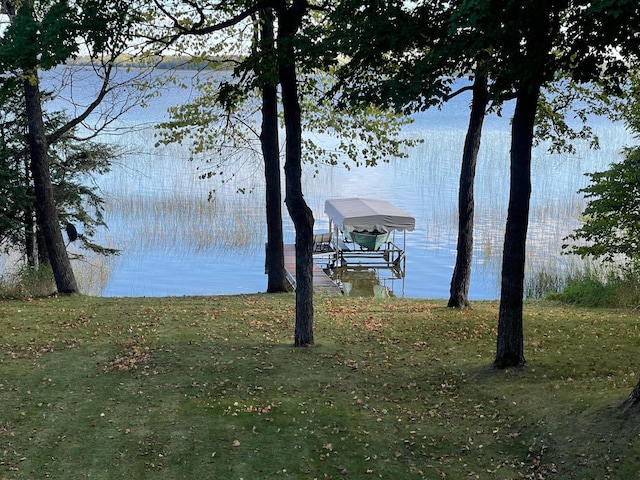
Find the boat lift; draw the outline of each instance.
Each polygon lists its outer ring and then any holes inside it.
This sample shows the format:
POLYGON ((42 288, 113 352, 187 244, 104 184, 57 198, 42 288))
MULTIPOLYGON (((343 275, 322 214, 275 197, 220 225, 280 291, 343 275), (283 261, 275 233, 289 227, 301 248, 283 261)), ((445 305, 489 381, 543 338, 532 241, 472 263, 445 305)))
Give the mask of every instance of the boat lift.
POLYGON ((415 230, 415 218, 385 200, 357 198, 326 199, 325 212, 329 218, 329 233, 314 235, 314 255, 317 260, 324 260, 324 268, 330 275, 339 279, 346 272, 374 271, 379 277, 380 272, 388 270, 392 279, 404 279, 406 260, 405 256, 406 232, 415 230), (396 232, 402 232, 402 246, 398 245, 396 238, 396 232))

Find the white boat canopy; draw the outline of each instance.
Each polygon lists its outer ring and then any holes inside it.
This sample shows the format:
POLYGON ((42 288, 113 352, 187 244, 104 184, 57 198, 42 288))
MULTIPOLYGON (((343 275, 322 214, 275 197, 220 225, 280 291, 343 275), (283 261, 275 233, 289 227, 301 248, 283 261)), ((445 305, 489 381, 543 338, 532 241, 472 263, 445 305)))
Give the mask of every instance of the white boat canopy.
POLYGON ((377 228, 383 227, 388 230, 413 231, 415 227, 415 219, 397 207, 385 200, 357 198, 343 198, 339 199, 330 199, 325 201, 325 212, 333 223, 343 231, 371 231, 377 228))

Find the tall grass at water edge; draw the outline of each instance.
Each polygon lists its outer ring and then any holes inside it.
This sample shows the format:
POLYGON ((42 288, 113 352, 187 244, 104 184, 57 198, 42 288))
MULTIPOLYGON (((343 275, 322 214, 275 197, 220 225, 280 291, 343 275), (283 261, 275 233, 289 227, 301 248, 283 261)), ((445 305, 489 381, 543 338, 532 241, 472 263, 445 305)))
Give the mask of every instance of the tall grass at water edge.
POLYGON ((131 250, 162 247, 168 250, 188 252, 198 252, 217 249, 223 251, 244 251, 249 247, 254 246, 256 237, 261 236, 262 218, 256 218, 257 210, 249 209, 241 202, 226 202, 212 201, 176 192, 155 197, 134 195, 109 199, 108 205, 112 210, 109 219, 111 223, 120 225, 122 229, 120 240, 126 250, 131 250))
MULTIPOLYGON (((532 187, 527 244, 525 295, 529 298, 540 298, 551 292, 557 292, 582 275, 589 275, 592 264, 577 257, 561 255, 561 247, 567 236, 580 225, 579 218, 587 203, 578 191, 588 184, 586 173, 602 170, 622 158, 620 152, 632 138, 619 127, 604 127, 597 131, 602 149, 592 150, 585 144, 577 143, 575 154, 550 154, 544 144, 534 149, 532 163, 532 187)), ((489 131, 484 134, 478 162, 475 186, 474 272, 476 277, 495 284, 496 298, 499 292, 502 250, 509 192, 509 133, 504 131, 489 131)), ((422 183, 424 195, 415 200, 427 203, 428 242, 435 244, 450 244, 454 250, 457 232, 457 185, 462 132, 447 131, 428 133, 424 144, 418 147, 416 155, 421 160, 413 163, 397 161, 398 175, 410 175, 422 183), (450 161, 436 161, 432 159, 450 159, 450 161)))
MULTIPOLYGON (((115 162, 111 171, 97 180, 104 202, 106 228, 100 229, 95 241, 103 246, 120 250, 120 256, 103 257, 77 248, 74 243, 68 246, 80 292, 99 296, 120 261, 135 256, 137 251, 162 250, 168 254, 188 256, 192 252, 210 252, 221 255, 233 254, 237 256, 257 254, 259 249, 263 248, 264 211, 261 186, 255 187, 254 172, 217 188, 218 192, 209 191, 216 186, 199 178, 207 164, 188 161, 183 150, 173 145, 144 152, 133 149, 115 162), (242 188, 256 191, 244 194, 237 192, 242 188)), ((34 274, 21 267, 22 259, 15 255, 4 257, 1 265, 3 289, 10 296, 25 296, 48 294, 55 290, 50 278, 42 278, 41 286, 34 285, 34 274)), ((141 142, 153 144, 152 130, 134 132, 117 139, 124 146, 141 142)))
MULTIPOLYGON (((199 178, 208 164, 187 161, 188 153, 180 147, 170 146, 132 153, 99 181, 105 199, 106 221, 109 226, 97 240, 107 246, 122 249, 122 259, 144 250, 157 250, 187 258, 191 252, 209 252, 213 255, 260 255, 265 243, 264 190, 261 165, 248 159, 240 173, 223 185, 214 179, 205 181, 199 178)), ((409 158, 393 160, 374 168, 346 170, 340 167, 314 166, 304 171, 305 196, 317 219, 316 228, 324 228, 324 199, 331 196, 372 195, 381 198, 399 197, 399 205, 416 216, 419 231, 408 236, 413 248, 424 249, 431 255, 443 255, 453 267, 457 229, 457 195, 463 131, 422 132, 425 142, 413 150, 409 158), (407 188, 406 196, 397 191, 407 188)), ((600 132, 602 150, 594 151, 579 145, 576 155, 548 155, 543 146, 534 150, 531 206, 527 248, 527 295, 537 298, 566 286, 566 279, 585 269, 580 260, 559 255, 564 238, 579 224, 579 216, 585 205, 577 190, 586 185, 585 172, 600 170, 619 158, 619 152, 626 140, 617 128, 600 132)), ((488 130, 484 135, 477 169, 473 281, 491 284, 497 299, 499 292, 502 248, 509 190, 509 132, 488 130)), ((98 294, 108 279, 109 273, 121 259, 92 259, 74 262, 83 291, 98 294)), ((153 134, 140 132, 122 142, 153 144, 153 134)), ((287 241, 293 241, 291 221, 284 211, 287 241)))
POLYGON ((631 308, 635 309, 640 308, 640 273, 637 269, 592 263, 588 263, 586 267, 581 270, 569 275, 562 279, 562 287, 556 291, 548 294, 547 298, 565 303, 586 307, 631 308))
MULTIPOLYGON (((184 151, 174 146, 156 150, 153 156, 138 156, 135 162, 108 179, 108 222, 119 236, 115 241, 125 250, 163 248, 173 253, 207 251, 238 255, 258 254, 264 245, 264 209, 262 172, 258 163, 245 170, 245 175, 223 185, 199 179, 203 166, 197 162, 186 162, 184 151), (239 189, 253 193, 237 194, 239 189), (209 194, 212 189, 217 190, 209 200, 209 194)), ((457 232, 457 195, 462 134, 458 131, 425 132, 425 142, 414 150, 409 159, 398 159, 376 167, 348 172, 339 167, 311 167, 304 174, 306 197, 320 223, 324 217, 323 206, 326 196, 346 196, 367 191, 367 182, 375 181, 374 193, 380 198, 391 197, 392 191, 408 177, 417 185, 406 209, 415 212, 420 226, 424 225, 425 237, 418 241, 449 256, 454 251, 457 232), (385 180, 374 180, 379 175, 385 180)), ((560 248, 566 236, 578 225, 585 203, 577 191, 588 183, 584 173, 605 168, 619 157, 620 146, 626 141, 618 129, 600 131, 602 150, 594 151, 580 144, 575 155, 549 155, 543 145, 534 150, 530 220, 527 244, 526 292, 528 296, 537 298, 562 288, 567 278, 586 268, 580 259, 561 256, 560 248)), ((484 136, 476 176, 476 215, 474 263, 475 279, 495 285, 496 299, 499 293, 501 256, 509 190, 508 165, 509 134, 501 131, 487 131, 484 136)), ((291 223, 285 212, 285 228, 291 230, 291 223)))
POLYGON ((256 186, 256 171, 246 172, 246 177, 232 179, 222 186, 199 178, 210 166, 205 163, 188 161, 186 152, 174 146, 155 149, 152 155, 139 155, 129 161, 126 168, 117 169, 100 181, 107 198, 107 222, 113 232, 118 231, 118 240, 126 250, 156 248, 177 251, 233 250, 238 253, 255 245, 257 238, 261 238, 264 223, 261 193, 261 185, 256 186), (241 189, 250 193, 240 193, 241 189))
MULTIPOLYGON (((7 299, 19 299, 45 297, 57 291, 52 271, 49 266, 32 267, 24 265, 22 258, 17 258, 15 252, 1 262, 2 273, 0 277, 0 298, 7 299)), ((106 257, 90 252, 82 252, 81 256, 72 256, 71 262, 80 292, 91 295, 100 295, 109 279, 113 268, 114 261, 113 257, 106 257)))
POLYGON ((0 278, 0 299, 20 299, 38 297, 45 297, 56 291, 55 284, 50 266, 35 267, 27 266, 22 267, 5 271, 0 278))

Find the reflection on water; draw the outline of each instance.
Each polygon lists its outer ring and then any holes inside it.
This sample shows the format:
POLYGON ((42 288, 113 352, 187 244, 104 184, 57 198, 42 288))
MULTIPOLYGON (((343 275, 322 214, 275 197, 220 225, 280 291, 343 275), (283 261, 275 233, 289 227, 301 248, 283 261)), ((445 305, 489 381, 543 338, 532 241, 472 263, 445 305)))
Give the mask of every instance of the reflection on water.
POLYGON ((373 297, 384 298, 392 296, 404 296, 404 277, 398 269, 387 268, 343 267, 324 269, 327 274, 341 289, 344 294, 348 296, 359 297, 373 297))

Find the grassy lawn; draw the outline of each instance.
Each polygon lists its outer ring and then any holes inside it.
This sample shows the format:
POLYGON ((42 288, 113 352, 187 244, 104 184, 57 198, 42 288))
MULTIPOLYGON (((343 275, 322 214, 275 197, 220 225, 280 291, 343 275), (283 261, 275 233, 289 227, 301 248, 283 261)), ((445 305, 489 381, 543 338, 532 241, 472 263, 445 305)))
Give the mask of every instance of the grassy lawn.
POLYGON ((198 298, 57 298, 0 304, 0 479, 260 479, 264 478, 505 479, 637 478, 640 467, 640 415, 621 412, 616 408, 637 383, 640 321, 636 311, 581 309, 550 303, 527 303, 525 310, 526 368, 504 371, 491 370, 496 341, 497 303, 483 302, 464 312, 447 309, 443 301, 393 300, 316 297, 315 348, 292 348, 294 296, 289 294, 198 298))

